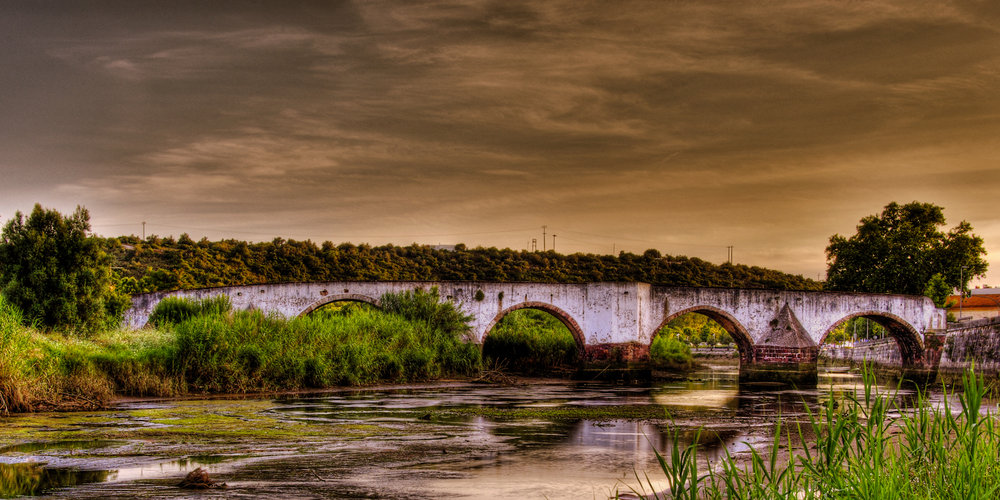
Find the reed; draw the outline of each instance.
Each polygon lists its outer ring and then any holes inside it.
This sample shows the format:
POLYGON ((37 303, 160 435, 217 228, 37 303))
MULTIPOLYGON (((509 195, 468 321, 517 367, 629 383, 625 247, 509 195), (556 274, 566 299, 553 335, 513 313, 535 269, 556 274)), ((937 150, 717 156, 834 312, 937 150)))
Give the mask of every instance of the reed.
POLYGON ((877 392, 873 374, 865 369, 861 396, 850 394, 839 401, 831 398, 815 412, 806 407, 808 417, 804 423, 785 424, 779 419, 770 448, 764 451, 752 450, 749 462, 745 463, 728 454, 716 463, 707 465, 707 472, 699 475, 692 472, 696 467, 697 440, 678 454, 676 440, 670 461, 657 454, 660 467, 672 486, 670 491, 656 492, 648 479, 628 488, 637 495, 650 498, 765 499, 993 499, 1000 493, 1000 437, 996 415, 982 408, 987 389, 982 377, 970 369, 965 374, 961 391, 945 396, 958 399, 962 410, 954 411, 947 402, 939 407, 933 406, 919 393, 911 407, 899 403, 898 391, 877 392))

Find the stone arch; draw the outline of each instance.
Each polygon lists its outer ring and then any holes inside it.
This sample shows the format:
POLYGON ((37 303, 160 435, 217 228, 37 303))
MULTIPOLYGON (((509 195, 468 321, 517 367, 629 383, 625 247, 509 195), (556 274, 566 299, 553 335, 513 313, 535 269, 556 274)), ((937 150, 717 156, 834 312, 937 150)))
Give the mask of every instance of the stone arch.
POLYGON ((499 312, 488 325, 480 338, 480 343, 484 343, 486 338, 499 321, 508 314, 516 310, 523 309, 534 309, 546 312, 554 316, 562 322, 570 331, 577 343, 580 353, 584 352, 586 343, 585 335, 578 323, 568 313, 553 305, 541 302, 528 301, 513 305, 499 312))
POLYGON ((850 314, 835 322, 823 332, 819 344, 823 344, 830 333, 840 325, 847 321, 858 317, 862 317, 874 321, 886 329, 897 342, 903 367, 909 367, 920 364, 923 359, 924 348, 921 336, 911 324, 902 318, 890 313, 878 311, 862 311, 850 314))
POLYGON ((300 313, 298 316, 305 316, 311 313, 317 309, 331 303, 338 302, 357 302, 366 303, 378 308, 381 307, 379 300, 365 295, 355 294, 338 294, 325 296, 313 303, 300 313))
POLYGON ((671 321, 685 314, 695 313, 704 315, 716 322, 728 332, 735 342, 740 356, 741 364, 752 362, 754 354, 752 338, 746 328, 731 314, 721 309, 711 306, 693 306, 668 315, 664 319, 650 334, 650 344, 658 331, 671 321))

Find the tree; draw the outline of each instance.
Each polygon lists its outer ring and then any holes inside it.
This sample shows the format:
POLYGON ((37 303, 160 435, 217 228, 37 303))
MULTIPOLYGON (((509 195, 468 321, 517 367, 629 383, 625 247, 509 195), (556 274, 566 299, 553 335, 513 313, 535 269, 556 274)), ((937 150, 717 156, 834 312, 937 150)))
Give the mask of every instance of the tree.
POLYGON ((951 294, 953 287, 949 286, 943 275, 939 273, 935 273, 928 282, 925 288, 924 295, 930 298, 938 308, 944 308, 948 306, 948 298, 951 294))
POLYGON ((117 321, 128 306, 128 296, 115 288, 110 267, 111 258, 103 249, 102 241, 87 234, 90 229, 89 214, 86 209, 78 207, 72 216, 65 217, 55 210, 47 210, 36 204, 31 214, 26 220, 20 211, 4 227, 0 237, 0 288, 5 298, 22 310, 27 322, 36 322, 41 327, 90 331, 111 325, 117 321))
POLYGON ((828 266, 826 288, 831 290, 920 295, 924 293, 933 275, 941 274, 948 286, 965 289, 970 278, 984 275, 989 264, 983 259, 986 253, 982 238, 973 234, 971 225, 965 220, 945 234, 939 228, 945 224, 943 209, 933 204, 914 202, 902 206, 894 202, 886 206, 880 215, 874 215, 863 218, 857 228, 857 234, 849 238, 834 234, 826 250, 828 266))

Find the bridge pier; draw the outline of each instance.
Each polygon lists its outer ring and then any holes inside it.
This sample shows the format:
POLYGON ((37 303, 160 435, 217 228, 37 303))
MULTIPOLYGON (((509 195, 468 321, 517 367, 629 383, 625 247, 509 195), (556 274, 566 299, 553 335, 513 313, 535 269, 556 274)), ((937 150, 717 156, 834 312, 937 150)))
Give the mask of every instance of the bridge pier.
POLYGON ((797 385, 815 385, 818 380, 818 346, 786 303, 760 333, 758 342, 752 346, 745 363, 741 363, 740 376, 741 382, 768 382, 789 383, 797 385))
POLYGON ((741 362, 740 371, 740 382, 751 383, 778 383, 805 386, 817 385, 818 377, 818 346, 798 347, 764 346, 754 346, 751 361, 741 362))

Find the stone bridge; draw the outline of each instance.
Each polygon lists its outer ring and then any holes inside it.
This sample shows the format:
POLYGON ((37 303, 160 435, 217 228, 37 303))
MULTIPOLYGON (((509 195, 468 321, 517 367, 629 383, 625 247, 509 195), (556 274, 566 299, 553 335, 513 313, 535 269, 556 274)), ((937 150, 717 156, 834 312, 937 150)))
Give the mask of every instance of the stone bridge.
POLYGON ((838 324, 855 317, 867 317, 884 326, 898 342, 904 368, 921 368, 924 361, 924 336, 946 328, 945 310, 937 309, 928 297, 851 293, 655 286, 646 283, 600 282, 579 284, 468 282, 312 282, 224 287, 143 294, 133 297, 133 305, 125 317, 126 326, 144 327, 152 310, 161 299, 171 296, 198 299, 227 294, 235 309, 256 309, 289 317, 307 314, 327 304, 340 301, 366 302, 377 306, 384 293, 437 287, 442 300, 449 300, 471 317, 472 340, 481 343, 499 320, 512 311, 524 308, 544 310, 561 320, 574 335, 587 360, 599 360, 606 352, 629 353, 634 358, 644 358, 655 333, 667 322, 689 312, 706 315, 727 329, 739 347, 742 375, 779 370, 814 374, 819 345, 838 324))

